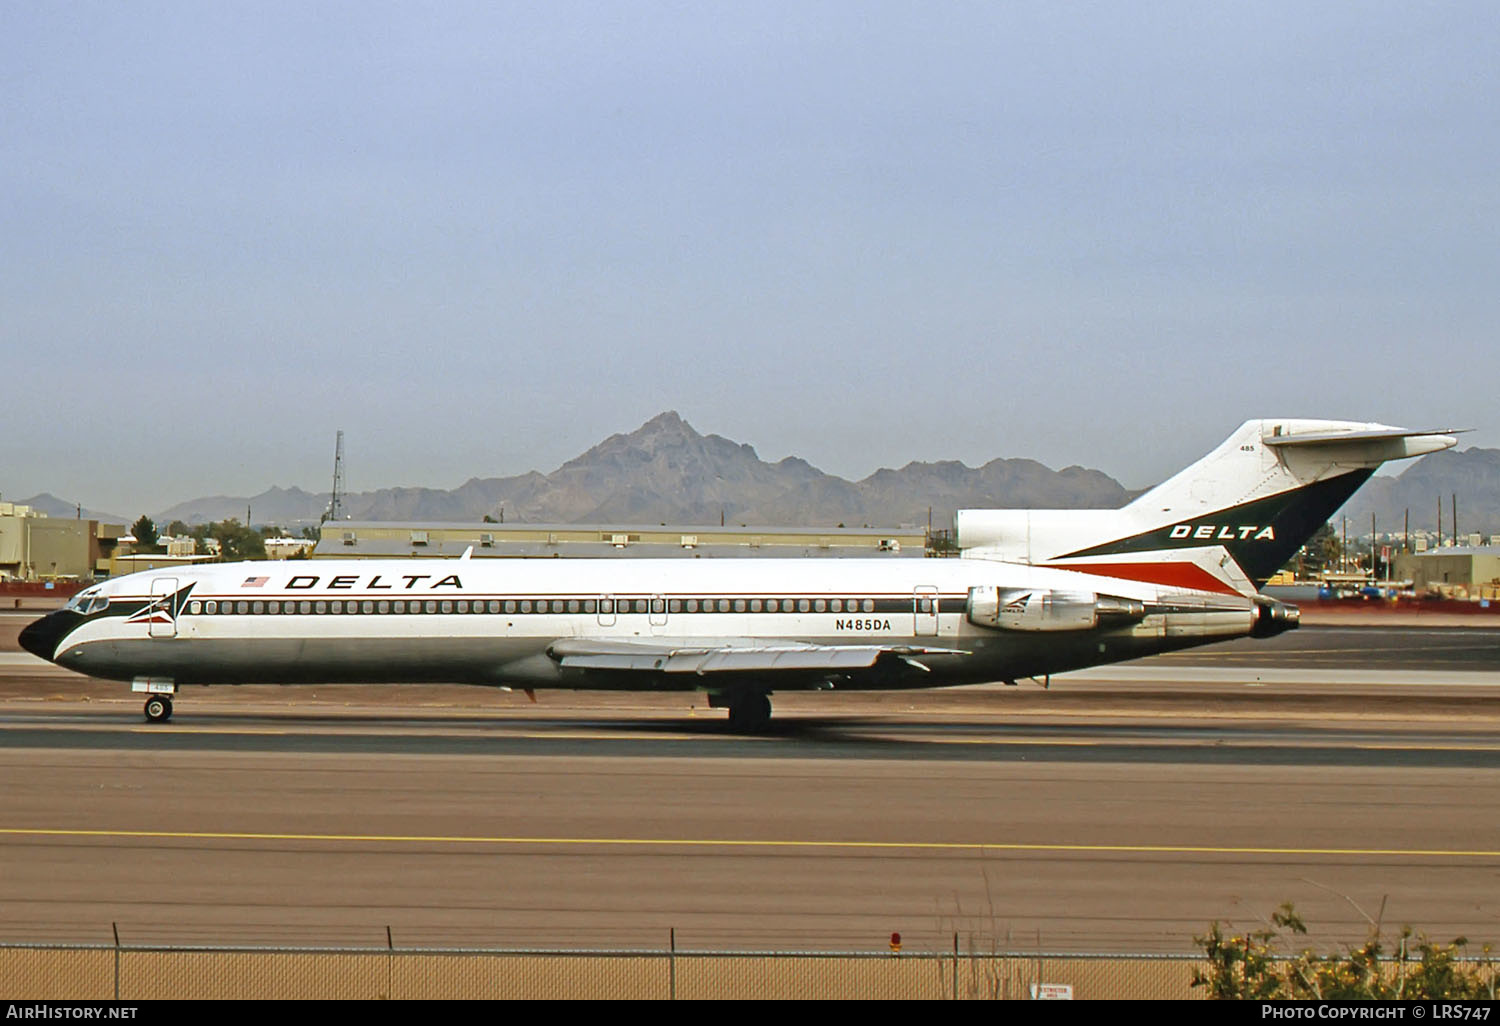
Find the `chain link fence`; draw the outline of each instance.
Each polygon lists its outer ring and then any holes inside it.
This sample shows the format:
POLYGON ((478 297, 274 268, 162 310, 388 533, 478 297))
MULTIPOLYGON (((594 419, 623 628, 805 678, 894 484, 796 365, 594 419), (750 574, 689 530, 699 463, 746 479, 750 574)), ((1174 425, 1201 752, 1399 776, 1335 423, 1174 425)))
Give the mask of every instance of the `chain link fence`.
POLYGON ((1185 999, 1203 996, 1189 986, 1194 969, 1205 965, 1198 956, 831 952, 571 951, 24 945, 0 945, 0 996, 17 1000, 327 999, 790 999, 1029 999, 1036 985, 1068 986, 1074 998, 1185 999))

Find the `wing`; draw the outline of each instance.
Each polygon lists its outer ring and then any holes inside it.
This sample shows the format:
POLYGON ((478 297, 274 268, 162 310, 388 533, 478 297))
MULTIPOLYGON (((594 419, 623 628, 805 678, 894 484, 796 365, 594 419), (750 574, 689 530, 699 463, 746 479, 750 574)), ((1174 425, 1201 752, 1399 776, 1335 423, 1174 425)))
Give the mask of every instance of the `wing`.
POLYGON ((964 650, 896 645, 823 645, 788 643, 765 644, 749 639, 707 645, 653 641, 566 639, 552 643, 547 654, 565 668, 602 671, 705 675, 727 673, 788 674, 801 676, 852 672, 891 663, 928 672, 918 657, 930 655, 967 655, 964 650))

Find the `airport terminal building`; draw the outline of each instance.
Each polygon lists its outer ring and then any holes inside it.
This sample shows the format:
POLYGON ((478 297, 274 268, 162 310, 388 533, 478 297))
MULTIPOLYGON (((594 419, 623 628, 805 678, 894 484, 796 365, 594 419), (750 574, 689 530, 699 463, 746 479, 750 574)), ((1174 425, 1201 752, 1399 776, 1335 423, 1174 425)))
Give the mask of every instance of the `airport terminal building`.
POLYGON ((456 558, 472 547, 474 558, 597 558, 923 557, 926 538, 921 530, 881 528, 808 528, 642 525, 345 522, 326 522, 311 558, 456 558))

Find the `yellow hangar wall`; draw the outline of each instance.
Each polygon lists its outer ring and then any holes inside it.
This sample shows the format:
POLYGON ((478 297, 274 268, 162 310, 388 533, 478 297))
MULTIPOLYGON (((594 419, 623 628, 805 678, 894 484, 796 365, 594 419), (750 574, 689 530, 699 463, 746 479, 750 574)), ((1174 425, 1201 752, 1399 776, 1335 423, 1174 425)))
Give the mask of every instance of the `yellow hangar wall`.
POLYGON ((105 524, 91 520, 46 517, 24 507, 10 506, 10 512, 0 511, 0 579, 31 580, 49 580, 68 579, 91 580, 97 575, 108 574, 108 556, 125 530, 122 525, 105 524))
POLYGON ((325 523, 312 558, 375 558, 456 557, 472 546, 474 558, 636 557, 715 558, 795 557, 923 557, 926 537, 920 530, 882 528, 756 528, 711 526, 567 525, 350 522, 325 523))

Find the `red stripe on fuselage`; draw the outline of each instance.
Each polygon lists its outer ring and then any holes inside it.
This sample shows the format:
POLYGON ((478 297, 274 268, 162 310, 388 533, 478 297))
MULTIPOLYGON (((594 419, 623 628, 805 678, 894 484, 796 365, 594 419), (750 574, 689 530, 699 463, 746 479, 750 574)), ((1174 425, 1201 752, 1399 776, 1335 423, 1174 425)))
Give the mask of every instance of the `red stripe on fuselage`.
POLYGON ((1236 589, 1195 564, 1187 562, 1089 563, 1047 564, 1051 568, 1156 584, 1171 587, 1239 595, 1236 589))

